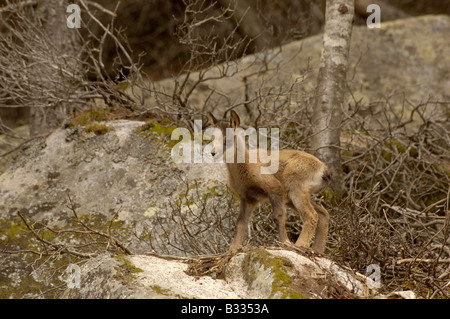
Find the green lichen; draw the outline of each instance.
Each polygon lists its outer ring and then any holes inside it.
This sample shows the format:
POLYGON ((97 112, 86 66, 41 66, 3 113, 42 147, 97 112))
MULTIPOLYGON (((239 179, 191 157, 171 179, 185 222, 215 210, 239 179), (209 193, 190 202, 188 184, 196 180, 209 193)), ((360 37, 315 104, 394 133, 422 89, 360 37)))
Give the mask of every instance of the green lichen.
POLYGON ((152 120, 148 121, 145 125, 137 129, 136 133, 143 138, 146 139, 156 140, 161 145, 165 145, 170 148, 176 145, 180 140, 172 140, 171 137, 173 131, 177 128, 171 121, 166 119, 160 122, 156 122, 152 120))
POLYGON ((386 149, 383 149, 381 154, 384 159, 389 162, 392 160, 392 155, 395 154, 403 154, 407 152, 408 150, 408 155, 413 158, 417 158, 419 154, 418 150, 417 149, 413 147, 409 147, 409 149, 403 145, 403 144, 398 141, 394 139, 389 139, 391 140, 386 141, 384 145, 385 145, 386 149))
MULTIPOLYGON (((34 275, 29 268, 22 270, 8 269, 4 270, 4 277, 0 285, 0 298, 29 298, 35 296, 43 296, 47 298, 53 298, 59 294, 59 290, 53 288, 62 284, 59 277, 71 263, 79 263, 78 259, 66 254, 47 256, 48 246, 37 240, 19 216, 12 209, 10 217, 0 217, 0 250, 15 252, 11 257, 17 256, 18 262, 24 265, 33 265, 41 271, 34 275), (43 252, 44 257, 30 252, 43 252)), ((85 214, 79 214, 77 219, 70 217, 64 226, 52 226, 53 231, 45 227, 46 221, 35 223, 32 218, 28 217, 26 212, 22 212, 29 226, 34 229, 40 238, 58 245, 71 245, 75 242, 83 243, 87 240, 85 233, 71 232, 59 232, 65 229, 83 229, 82 223, 94 229, 115 235, 128 236, 134 233, 133 225, 120 221, 110 221, 107 216, 95 213, 85 214)), ((133 276, 140 271, 124 258, 123 266, 119 267, 125 282, 131 279, 129 275, 133 276)), ((92 252, 92 246, 87 246, 86 250, 78 249, 83 252, 92 252)), ((91 238, 94 242, 98 238, 93 234, 91 238)), ((98 251, 103 249, 99 242, 98 251)))
POLYGON ((186 299, 186 297, 182 296, 183 295, 175 294, 173 295, 169 289, 162 288, 161 286, 157 285, 151 285, 150 288, 158 294, 161 295, 173 298, 184 299, 186 299))
POLYGON ((0 289, 0 299, 6 299, 10 298, 15 299, 29 298, 32 296, 41 292, 46 288, 44 284, 36 281, 32 275, 26 275, 21 278, 16 285, 8 285, 7 289, 0 289))
POLYGON ((153 123, 149 125, 149 130, 152 132, 154 132, 160 135, 171 135, 173 131, 176 127, 172 125, 168 126, 165 126, 158 123, 153 123))
POLYGON ((108 108, 94 108, 92 109, 80 112, 73 117, 69 125, 69 127, 76 126, 87 126, 92 123, 94 122, 98 122, 105 121, 107 118, 107 112, 109 112, 108 108))
MULTIPOLYGON (((197 205, 201 206, 201 203, 205 203, 210 200, 219 197, 223 196, 228 193, 226 185, 222 184, 216 184, 212 186, 207 186, 200 183, 194 183, 189 186, 185 192, 180 193, 175 201, 176 204, 183 207, 188 207, 193 205, 197 205)), ((240 198, 236 197, 236 203, 239 203, 239 199, 240 198)))
POLYGON ((126 259, 124 255, 119 255, 115 257, 117 258, 116 259, 122 262, 130 271, 130 273, 135 273, 144 272, 143 270, 135 266, 127 259, 126 259))
POLYGON ((26 227, 21 220, 17 219, 9 218, 3 217, 5 218, 0 218, 0 228, 2 231, 2 239, 0 243, 3 245, 14 244, 19 245, 23 242, 24 236, 28 233, 26 227))
POLYGON ((169 294, 170 290, 162 288, 161 286, 157 285, 153 285, 149 287, 158 294, 166 296, 172 296, 169 294))
POLYGON ((135 274, 143 272, 143 270, 139 268, 134 265, 123 255, 118 255, 114 257, 120 262, 120 266, 116 268, 116 277, 125 283, 129 283, 133 281, 133 280, 137 278, 135 274))
MULTIPOLYGON (((0 219, 0 250, 10 251, 31 250, 35 251, 38 250, 38 245, 25 225, 19 217, 4 217, 0 219)), ((11 298, 19 299, 23 298, 28 294, 38 293, 44 289, 43 284, 35 281, 31 274, 27 271, 23 273, 13 269, 4 269, 0 287, 0 299, 11 298), (20 280, 17 279, 15 273, 20 273, 20 280)), ((25 263, 31 264, 35 261, 36 257, 32 254, 20 254, 16 255, 25 263)))
POLYGON ((151 133, 157 133, 155 134, 170 136, 176 127, 173 123, 167 120, 166 121, 162 121, 161 123, 151 120, 146 122, 142 127, 138 128, 137 133, 146 138, 153 136, 151 133))
POLYGON ((294 268, 292 262, 287 258, 272 255, 263 249, 259 248, 246 254, 242 266, 246 281, 249 286, 256 280, 257 275, 256 270, 258 265, 262 265, 265 270, 270 269, 272 281, 271 293, 270 293, 269 298, 278 297, 282 299, 305 299, 310 297, 297 290, 293 286, 293 282, 291 277, 294 272, 294 268))
MULTIPOLYGON (((6 217, 0 218, 0 227, 1 231, 0 236, 0 249, 4 247, 7 250, 14 250, 18 249, 25 250, 34 250, 40 247, 39 243, 37 241, 21 219, 17 216, 18 217, 6 217)), ((33 221, 27 221, 32 228, 34 225, 33 221)))
MULTIPOLYGON (((57 276, 66 269, 70 263, 74 263, 74 259, 65 254, 50 256, 46 256, 47 251, 42 243, 35 238, 30 231, 19 217, 4 217, 0 219, 0 250, 13 252, 17 252, 18 263, 22 265, 29 265, 33 264, 36 269, 40 269, 37 278, 28 267, 26 269, 21 266, 16 269, 5 269, 3 281, 0 285, 0 298, 29 298, 37 296, 43 296, 46 298, 53 298, 58 294, 58 290, 53 289, 54 286, 62 284, 57 276), (38 255, 39 251, 43 253, 43 257, 38 255), (36 254, 30 252, 32 251, 36 252, 36 254)), ((30 219, 25 217, 28 223, 39 235, 44 240, 56 243, 63 243, 66 239, 59 238, 56 233, 35 223, 30 219)))
POLYGON ((93 212, 91 213, 83 214, 79 214, 77 219, 74 218, 70 220, 70 225, 74 227, 80 227, 80 221, 91 228, 108 233, 112 233, 114 235, 121 235, 126 236, 130 235, 134 233, 132 225, 128 225, 125 221, 121 220, 111 220, 106 216, 100 213, 93 212))
POLYGON ((87 126, 85 130, 87 133, 92 132, 96 134, 97 136, 106 134, 109 130, 109 129, 106 125, 102 124, 92 124, 94 125, 87 126))

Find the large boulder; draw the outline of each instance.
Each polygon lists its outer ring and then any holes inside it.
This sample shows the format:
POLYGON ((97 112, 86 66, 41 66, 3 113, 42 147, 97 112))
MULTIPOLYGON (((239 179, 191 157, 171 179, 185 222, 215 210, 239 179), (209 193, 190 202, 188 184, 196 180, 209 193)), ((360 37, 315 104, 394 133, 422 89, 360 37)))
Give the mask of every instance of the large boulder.
MULTIPOLYGON (((397 112, 396 121, 409 119, 411 111, 419 104, 426 103, 427 109, 424 115, 429 118, 446 116, 445 109, 440 102, 448 101, 450 89, 450 17, 446 15, 430 15, 385 22, 381 23, 381 28, 370 29, 365 26, 357 26, 353 28, 349 58, 349 66, 347 74, 348 92, 344 106, 350 108, 348 113, 358 115, 363 118, 369 114, 384 123, 385 119, 384 107, 387 105, 397 112)), ((180 96, 189 96, 187 105, 196 111, 208 110, 220 115, 233 106, 244 119, 253 120, 259 116, 259 107, 267 112, 268 120, 276 122, 279 118, 293 114, 301 107, 312 107, 323 42, 323 34, 318 34, 277 48, 212 67, 208 70, 190 73, 186 82, 185 75, 180 77, 176 86, 174 79, 168 79, 151 85, 151 90, 130 89, 130 94, 135 94, 149 106, 153 106, 160 102, 170 104, 174 90, 179 90, 181 84, 185 84, 180 96), (155 91, 163 94, 154 94, 155 91)), ((421 122, 419 116, 415 115, 412 119, 421 122)), ((371 125, 377 125, 375 120, 371 125)))
MULTIPOLYGON (((53 257, 35 272, 30 266, 35 256, 17 252, 22 250, 43 251, 46 245, 35 238, 22 219, 39 229, 45 225, 50 237, 60 244, 79 240, 76 233, 55 238, 56 234, 49 229, 60 230, 79 225, 79 221, 84 221, 88 227, 106 232, 112 231, 133 254, 153 250, 149 240, 155 245, 172 248, 164 244, 178 234, 156 227, 155 216, 171 209, 170 204, 177 202, 181 205, 188 201, 186 194, 194 188, 189 183, 195 180, 196 189, 208 191, 214 186, 217 194, 222 190, 226 191, 225 167, 220 165, 194 164, 176 164, 171 161, 170 135, 159 126, 137 121, 118 120, 100 124, 108 128, 99 136, 82 126, 57 129, 48 136, 32 140, 10 155, 8 168, 0 177, 0 251, 4 252, 0 261, 1 288, 3 297, 18 297, 29 296, 24 278, 29 278, 36 287, 29 287, 30 291, 43 287, 38 282, 45 282, 44 286, 50 283, 43 269, 56 267, 53 257)), ((180 253, 179 249, 174 248, 164 253, 180 253)))
POLYGON ((377 292, 370 289, 366 282, 372 279, 354 273, 323 257, 310 255, 291 250, 254 248, 233 256, 225 255, 200 259, 177 259, 173 257, 136 255, 132 256, 115 256, 102 255, 90 260, 79 269, 79 279, 66 275, 69 284, 61 298, 110 298, 114 299, 131 298, 172 298, 205 299, 256 298, 261 299, 276 298, 300 299, 315 298, 365 298, 377 292))

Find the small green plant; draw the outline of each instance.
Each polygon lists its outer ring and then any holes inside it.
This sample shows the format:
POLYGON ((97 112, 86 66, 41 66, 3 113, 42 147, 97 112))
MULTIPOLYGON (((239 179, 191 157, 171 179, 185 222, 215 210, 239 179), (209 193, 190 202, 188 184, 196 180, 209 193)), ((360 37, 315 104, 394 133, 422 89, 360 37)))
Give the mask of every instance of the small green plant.
POLYGON ((179 141, 175 140, 171 140, 171 136, 176 127, 170 120, 164 119, 160 122, 155 122, 154 120, 150 120, 144 125, 137 130, 137 134, 144 138, 148 139, 148 138, 152 139, 156 136, 160 137, 165 144, 170 148, 177 144, 179 141))
POLYGON ((87 126, 93 123, 94 122, 99 122, 107 120, 107 112, 109 112, 109 108, 92 108, 92 109, 84 111, 79 112, 75 114, 71 121, 69 125, 69 127, 78 126, 76 125, 83 126, 87 126))
POLYGON ((98 137, 98 135, 102 135, 106 134, 109 130, 109 129, 106 125, 102 124, 95 124, 93 125, 87 126, 85 130, 88 133, 92 132, 96 134, 98 137))

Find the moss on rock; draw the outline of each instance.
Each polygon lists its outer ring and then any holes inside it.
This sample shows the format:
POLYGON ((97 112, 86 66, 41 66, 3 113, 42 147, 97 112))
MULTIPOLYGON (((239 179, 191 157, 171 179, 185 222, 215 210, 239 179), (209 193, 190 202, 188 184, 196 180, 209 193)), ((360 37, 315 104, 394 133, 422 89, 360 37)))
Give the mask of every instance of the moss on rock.
POLYGON ((88 133, 92 132, 97 135, 97 136, 107 134, 105 133, 109 132, 109 128, 106 125, 102 124, 95 124, 93 125, 87 126, 85 130, 88 133))
POLYGON ((177 127, 171 121, 167 120, 162 120, 161 122, 157 122, 153 120, 148 120, 146 124, 141 127, 137 129, 136 133, 140 136, 145 139, 149 139, 156 140, 163 143, 159 144, 164 144, 168 147, 171 148, 179 142, 178 140, 172 140, 171 137, 172 133, 177 127))
POLYGON ((273 255, 261 248, 258 248, 246 254, 242 263, 242 269, 244 276, 244 278, 249 286, 250 287, 254 286, 257 281, 262 280, 271 280, 272 282, 269 298, 294 299, 307 299, 309 296, 297 290, 293 286, 293 282, 292 278, 295 274, 295 270, 291 260, 287 258, 273 255), (263 278, 261 278, 261 270, 263 270, 263 278))
POLYGON ((107 114, 110 110, 107 108, 95 108, 88 110, 77 113, 72 119, 69 125, 69 127, 80 125, 78 126, 87 126, 92 123, 94 122, 98 122, 105 121, 107 118, 107 114))

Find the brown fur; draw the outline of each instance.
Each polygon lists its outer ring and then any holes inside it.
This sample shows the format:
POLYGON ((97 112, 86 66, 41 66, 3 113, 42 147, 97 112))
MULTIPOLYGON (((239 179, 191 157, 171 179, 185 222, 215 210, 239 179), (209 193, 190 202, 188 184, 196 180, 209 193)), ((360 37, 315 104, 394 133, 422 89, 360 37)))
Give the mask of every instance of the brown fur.
MULTIPOLYGON (((321 206, 311 202, 310 195, 323 189, 330 177, 326 165, 312 155, 298 150, 279 150, 279 170, 274 174, 261 174, 261 166, 268 165, 260 162, 259 155, 257 163, 249 163, 249 154, 253 151, 260 152, 256 150, 250 151, 245 147, 245 163, 237 163, 236 159, 237 137, 235 137, 234 145, 235 151, 235 161, 227 164, 229 185, 240 198, 240 211, 237 222, 237 231, 230 248, 233 251, 237 251, 242 245, 246 230, 254 209, 259 202, 270 201, 272 208, 272 216, 277 226, 279 233, 279 238, 282 243, 289 243, 285 227, 286 213, 286 205, 298 211, 303 219, 303 229, 295 245, 301 247, 308 247, 315 233, 315 240, 312 247, 315 251, 324 252, 328 233, 329 213, 321 206)), ((237 130, 240 124, 240 119, 236 112, 231 111, 230 122, 218 121, 211 113, 207 113, 211 124, 220 129, 224 137, 227 126, 237 130)))

